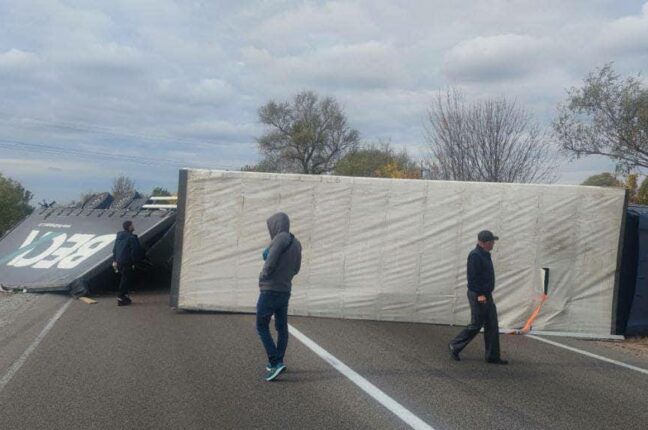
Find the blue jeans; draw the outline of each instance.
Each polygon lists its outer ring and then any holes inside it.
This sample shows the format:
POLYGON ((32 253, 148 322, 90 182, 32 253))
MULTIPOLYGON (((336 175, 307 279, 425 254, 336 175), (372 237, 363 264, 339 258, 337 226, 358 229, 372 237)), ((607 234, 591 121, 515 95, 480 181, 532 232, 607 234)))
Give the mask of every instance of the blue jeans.
POLYGON ((283 362, 284 357, 288 342, 288 326, 287 315, 290 293, 286 293, 273 291, 261 291, 257 304, 256 328, 267 354, 270 365, 274 367, 278 364, 283 362), (275 345, 269 329, 270 320, 273 315, 275 316, 275 326, 278 335, 277 344, 275 345))

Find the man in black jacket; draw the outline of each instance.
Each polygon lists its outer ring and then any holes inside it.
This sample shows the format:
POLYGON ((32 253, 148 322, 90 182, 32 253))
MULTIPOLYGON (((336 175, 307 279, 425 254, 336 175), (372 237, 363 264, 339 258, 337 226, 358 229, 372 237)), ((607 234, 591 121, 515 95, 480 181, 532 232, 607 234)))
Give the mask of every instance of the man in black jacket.
POLYGON ((460 362, 459 354, 484 326, 484 333, 486 361, 493 364, 507 364, 508 362, 500 358, 499 333, 497 313, 492 294, 495 284, 495 276, 491 253, 495 243, 499 238, 489 231, 485 230, 478 233, 478 243, 475 249, 470 252, 467 262, 467 268, 468 290, 467 295, 471 310, 471 322, 463 331, 452 340, 449 346, 451 358, 460 362))
POLYGON ((125 221, 123 224, 123 230, 118 233, 115 242, 113 249, 113 267, 121 276, 118 295, 118 306, 123 306, 130 305, 132 302, 128 294, 132 287, 134 279, 134 265, 141 259, 143 251, 138 238, 134 233, 134 226, 132 221, 125 221))
POLYGON ((301 265, 301 244, 290 232, 290 219, 285 213, 279 212, 268 218, 267 225, 271 240, 269 247, 264 251, 263 256, 265 262, 259 277, 259 283, 260 293, 257 305, 256 327, 268 357, 267 372, 265 378, 268 382, 273 380, 287 368, 283 362, 288 340, 288 307, 292 285, 292 278, 299 272, 301 265), (275 320, 275 327, 277 331, 277 343, 275 344, 269 329, 270 320, 274 314, 275 320))

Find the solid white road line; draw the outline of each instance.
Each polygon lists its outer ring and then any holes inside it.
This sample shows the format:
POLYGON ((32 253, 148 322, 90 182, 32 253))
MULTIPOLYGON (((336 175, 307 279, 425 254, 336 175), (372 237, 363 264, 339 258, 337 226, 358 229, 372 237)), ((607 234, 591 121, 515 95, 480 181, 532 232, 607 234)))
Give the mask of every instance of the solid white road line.
POLYGON ((414 429, 419 430, 434 430, 431 426, 426 423, 360 375, 339 360, 294 327, 289 325, 290 333, 306 346, 336 369, 356 385, 376 400, 382 405, 414 429))
POLYGON ((586 351, 560 343, 540 337, 533 335, 526 335, 526 337, 530 338, 553 345, 574 352, 593 358, 609 363, 613 364, 642 373, 648 375, 648 369, 646 369, 635 366, 622 362, 615 360, 586 351))
POLYGON ((53 327, 56 322, 63 314, 72 302, 73 298, 70 298, 56 313, 48 322, 47 324, 32 343, 14 363, 10 367, 0 380, 0 393, 25 363, 29 356, 38 346, 53 327))
POLYGON ((528 334, 534 335, 556 337, 565 337, 581 339, 590 340, 623 340, 626 338, 621 335, 605 335, 585 333, 571 332, 560 332, 540 331, 533 330, 528 334))

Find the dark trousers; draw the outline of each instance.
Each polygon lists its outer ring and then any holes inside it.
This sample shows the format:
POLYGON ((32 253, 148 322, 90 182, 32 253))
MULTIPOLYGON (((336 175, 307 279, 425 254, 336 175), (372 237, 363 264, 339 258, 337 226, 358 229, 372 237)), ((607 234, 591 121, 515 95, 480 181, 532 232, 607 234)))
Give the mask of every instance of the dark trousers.
POLYGON ((458 352, 462 351, 477 335, 483 326, 484 330, 485 352, 487 360, 495 360, 500 358, 499 333, 497 310, 491 294, 482 294, 486 296, 486 303, 480 303, 477 298, 480 294, 469 290, 467 294, 471 310, 471 321, 469 325, 451 341, 452 347, 458 352))
POLYGON ((288 342, 288 306, 290 297, 290 293, 286 293, 271 291, 261 291, 257 304, 256 326, 257 330, 267 354, 270 365, 273 367, 279 363, 283 363, 284 357, 288 342), (277 331, 277 343, 275 344, 270 332, 269 325, 273 314, 275 317, 275 327, 277 331))
POLYGON ((121 276, 120 281, 118 293, 118 297, 123 297, 127 295, 131 290, 133 286, 134 280, 134 275, 135 275, 132 264, 121 264, 117 267, 121 276))

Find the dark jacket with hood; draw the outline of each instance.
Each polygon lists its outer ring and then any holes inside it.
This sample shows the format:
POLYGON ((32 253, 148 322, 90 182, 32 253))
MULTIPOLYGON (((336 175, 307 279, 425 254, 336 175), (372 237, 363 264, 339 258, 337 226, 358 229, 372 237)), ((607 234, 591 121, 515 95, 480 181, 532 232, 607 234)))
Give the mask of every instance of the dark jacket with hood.
POLYGON ((140 244, 138 237, 131 232, 123 230, 118 233, 115 242, 113 249, 113 261, 117 262, 120 265, 132 265, 140 261, 143 255, 143 249, 140 244))
POLYGON ((280 212, 271 216, 267 221, 267 225, 271 239, 267 258, 264 265, 259 278, 259 286, 262 291, 274 291, 290 293, 292 285, 292 278, 299 272, 301 265, 301 244, 290 232, 290 224, 289 217, 284 213, 280 212))

